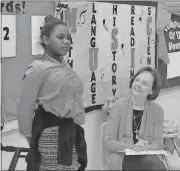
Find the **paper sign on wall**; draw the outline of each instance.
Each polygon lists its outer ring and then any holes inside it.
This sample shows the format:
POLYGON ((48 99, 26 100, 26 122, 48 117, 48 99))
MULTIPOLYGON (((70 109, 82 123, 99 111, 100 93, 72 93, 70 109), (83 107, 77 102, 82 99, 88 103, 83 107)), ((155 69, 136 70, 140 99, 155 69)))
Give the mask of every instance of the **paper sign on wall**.
POLYGON ((179 68, 180 60, 180 50, 179 52, 169 53, 169 60, 170 62, 167 67, 167 79, 178 77, 180 77, 180 66, 179 68))
POLYGON ((44 21, 45 16, 32 16, 31 19, 31 29, 32 45, 32 55, 35 55, 42 54, 44 50, 43 49, 39 43, 40 41, 40 32, 42 25, 43 27, 44 21))
POLYGON ((2 51, 2 55, 3 59, 5 57, 15 57, 16 55, 16 16, 14 15, 2 15, 1 22, 2 20, 1 29, 1 40, 2 46, 1 44, 2 51))
POLYGON ((168 79, 178 77, 180 76, 180 69, 179 65, 180 61, 180 27, 180 17, 172 14, 171 21, 166 27, 164 31, 165 38, 167 46, 168 53, 170 62, 167 67, 167 77, 168 79))

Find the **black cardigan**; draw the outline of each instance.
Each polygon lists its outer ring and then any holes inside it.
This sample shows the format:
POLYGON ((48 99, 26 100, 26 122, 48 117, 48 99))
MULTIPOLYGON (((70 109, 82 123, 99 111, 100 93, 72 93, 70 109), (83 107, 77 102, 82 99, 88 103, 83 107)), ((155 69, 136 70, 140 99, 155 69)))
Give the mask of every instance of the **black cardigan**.
POLYGON ((42 106, 38 106, 38 108, 35 112, 35 115, 32 126, 32 135, 30 147, 30 150, 28 154, 26 159, 27 165, 27 170, 39 170, 41 160, 41 156, 39 151, 38 148, 38 141, 42 133, 43 129, 50 127, 57 126, 59 126, 58 141, 58 157, 57 155, 58 164, 65 165, 67 166, 72 165, 73 144, 75 144, 76 149, 78 156, 78 162, 79 162, 81 166, 78 170, 80 171, 84 171, 87 166, 87 148, 85 139, 84 134, 84 129, 79 125, 74 122, 72 118, 62 118, 58 117, 51 113, 44 110, 42 106))

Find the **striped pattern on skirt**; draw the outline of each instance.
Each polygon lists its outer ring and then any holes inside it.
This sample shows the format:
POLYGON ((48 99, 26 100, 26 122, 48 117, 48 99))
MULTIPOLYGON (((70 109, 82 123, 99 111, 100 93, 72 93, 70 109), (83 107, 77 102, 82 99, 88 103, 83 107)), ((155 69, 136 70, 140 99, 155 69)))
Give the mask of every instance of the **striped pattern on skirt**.
POLYGON ((69 166, 60 165, 57 163, 58 145, 58 134, 59 126, 55 126, 57 127, 52 127, 44 129, 38 143, 39 147, 39 151, 41 154, 42 158, 40 166, 40 170, 77 170, 80 166, 80 164, 78 162, 78 156, 74 145, 73 149, 72 164, 73 165, 69 166))

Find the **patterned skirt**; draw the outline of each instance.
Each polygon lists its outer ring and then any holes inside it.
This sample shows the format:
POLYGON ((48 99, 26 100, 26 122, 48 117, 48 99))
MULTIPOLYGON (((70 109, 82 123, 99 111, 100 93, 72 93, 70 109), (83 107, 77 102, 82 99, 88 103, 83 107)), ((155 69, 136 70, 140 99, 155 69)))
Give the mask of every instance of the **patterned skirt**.
POLYGON ((41 154, 42 159, 41 162, 40 166, 40 170, 77 170, 80 166, 80 164, 78 162, 78 156, 74 145, 73 149, 72 164, 73 165, 69 166, 60 165, 57 163, 58 145, 58 131, 59 127, 57 125, 56 127, 52 127, 44 129, 38 143, 39 147, 39 151, 41 154))

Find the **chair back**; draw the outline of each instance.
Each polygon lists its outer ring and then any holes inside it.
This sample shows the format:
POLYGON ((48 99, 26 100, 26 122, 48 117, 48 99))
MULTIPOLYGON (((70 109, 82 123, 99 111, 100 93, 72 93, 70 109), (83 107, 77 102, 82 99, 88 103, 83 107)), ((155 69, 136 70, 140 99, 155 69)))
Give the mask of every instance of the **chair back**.
POLYGON ((101 127, 101 137, 100 152, 100 164, 101 170, 106 170, 107 168, 107 159, 106 161, 107 150, 105 144, 105 139, 106 127, 107 123, 106 122, 102 124, 101 127))

